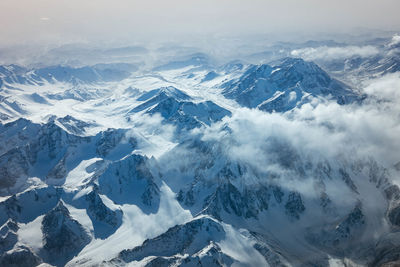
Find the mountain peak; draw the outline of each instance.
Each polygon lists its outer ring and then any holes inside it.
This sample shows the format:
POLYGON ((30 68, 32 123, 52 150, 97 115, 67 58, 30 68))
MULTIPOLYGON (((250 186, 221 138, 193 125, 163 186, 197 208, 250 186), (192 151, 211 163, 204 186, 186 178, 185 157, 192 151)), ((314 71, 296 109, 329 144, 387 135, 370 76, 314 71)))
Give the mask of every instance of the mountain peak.
POLYGON ((284 112, 300 106, 311 101, 311 97, 318 98, 326 97, 330 96, 340 104, 350 103, 360 98, 358 94, 350 89, 347 85, 332 78, 316 64, 299 58, 286 58, 271 63, 273 66, 266 64, 251 66, 238 80, 223 84, 224 89, 223 93, 226 97, 235 99, 241 105, 252 108, 258 107, 263 110, 270 112, 275 111, 280 112, 284 112))

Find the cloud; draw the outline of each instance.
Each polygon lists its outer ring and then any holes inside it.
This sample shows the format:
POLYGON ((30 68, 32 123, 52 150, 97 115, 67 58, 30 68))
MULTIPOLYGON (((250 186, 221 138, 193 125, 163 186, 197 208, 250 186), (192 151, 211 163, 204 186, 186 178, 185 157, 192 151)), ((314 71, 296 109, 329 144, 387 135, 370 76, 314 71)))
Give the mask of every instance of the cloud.
MULTIPOLYGON (((375 98, 382 100, 388 101, 391 103, 400 103, 400 73, 399 72, 395 73, 386 75, 377 79, 371 80, 373 81, 368 81, 365 87, 364 91, 375 98)), ((397 108, 397 105, 391 105, 391 108, 397 108)))
POLYGON ((137 147, 136 153, 141 153, 149 157, 153 156, 157 158, 165 153, 175 146, 174 139, 175 127, 172 125, 163 123, 163 119, 160 114, 157 113, 153 115, 141 114, 135 114, 130 117, 132 124, 132 130, 126 133, 127 138, 133 137, 138 142, 137 147))
POLYGON ((399 44, 400 44, 400 35, 397 34, 393 36, 391 41, 388 46, 390 47, 395 46, 399 44))
POLYGON ((323 46, 315 48, 307 48, 299 49, 291 51, 291 55, 295 57, 299 57, 303 58, 307 60, 327 60, 342 59, 349 58, 354 56, 367 57, 377 55, 379 52, 378 48, 371 46, 356 46, 334 47, 323 46))
MULTIPOLYGON (((315 189, 315 174, 312 170, 319 164, 328 164, 332 168, 335 179, 324 179, 326 189, 335 205, 348 208, 354 206, 357 197, 349 188, 340 177, 339 169, 344 168, 350 171, 356 166, 362 166, 367 169, 376 164, 379 175, 385 175, 395 183, 400 185, 400 181, 394 166, 400 159, 400 102, 400 73, 385 76, 379 79, 371 80, 366 83, 364 91, 369 94, 369 98, 362 104, 345 105, 341 106, 334 102, 322 102, 317 105, 306 104, 300 108, 288 113, 266 113, 256 109, 240 108, 234 111, 231 117, 226 117, 220 122, 208 127, 194 131, 194 139, 200 137, 204 141, 219 147, 223 156, 219 155, 215 161, 225 157, 228 161, 242 163, 253 168, 260 177, 280 177, 271 181, 288 190, 294 190, 309 198, 318 198, 315 189), (308 172, 306 166, 313 166, 308 172), (334 197, 341 194, 340 198, 334 197)), ((367 172, 358 176, 353 173, 352 178, 357 184, 363 184, 371 178, 367 172)), ((378 194, 374 185, 369 188, 363 185, 360 194, 374 196, 381 198, 378 194)), ((200 161, 200 156, 196 153, 190 156, 190 150, 185 157, 184 165, 189 165, 191 160, 200 161)), ((168 158, 167 163, 174 162, 179 165, 180 161, 168 158)), ((375 209, 374 203, 369 203, 368 209, 375 209)), ((378 205, 383 205, 384 200, 377 200, 378 205)), ((253 176, 248 182, 255 181, 253 176)), ((207 175, 214 177, 212 173, 207 175)), ((180 155, 185 155, 182 151, 180 155)))

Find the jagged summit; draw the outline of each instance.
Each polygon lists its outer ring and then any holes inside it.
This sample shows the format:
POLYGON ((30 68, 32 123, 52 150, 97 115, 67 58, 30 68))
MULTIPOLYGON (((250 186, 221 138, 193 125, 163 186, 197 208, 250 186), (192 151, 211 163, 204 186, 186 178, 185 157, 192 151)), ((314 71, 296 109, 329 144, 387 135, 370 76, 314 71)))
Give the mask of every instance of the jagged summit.
POLYGON ((230 112, 211 101, 204 101, 198 102, 182 91, 174 87, 170 86, 152 90, 143 94, 136 99, 142 102, 141 104, 137 106, 128 113, 129 114, 145 111, 148 114, 160 114, 165 120, 174 124, 181 128, 190 129, 204 125, 209 125, 213 122, 219 121, 224 117, 231 114, 230 112))
POLYGON ((330 77, 327 73, 314 63, 305 61, 299 58, 285 58, 269 65, 265 64, 260 65, 250 66, 242 76, 237 80, 230 81, 223 85, 224 89, 223 93, 226 97, 235 99, 242 105, 252 108, 258 107, 258 108, 269 112, 273 111, 282 112, 290 110, 294 108, 310 102, 312 98, 332 98, 340 104, 350 103, 362 98, 359 93, 352 90, 346 85, 330 77))
POLYGON ((164 87, 147 92, 137 98, 137 100, 142 101, 146 101, 152 98, 156 97, 162 99, 166 98, 167 97, 171 97, 175 98, 179 100, 188 100, 192 98, 182 91, 172 86, 167 86, 169 87, 164 87))

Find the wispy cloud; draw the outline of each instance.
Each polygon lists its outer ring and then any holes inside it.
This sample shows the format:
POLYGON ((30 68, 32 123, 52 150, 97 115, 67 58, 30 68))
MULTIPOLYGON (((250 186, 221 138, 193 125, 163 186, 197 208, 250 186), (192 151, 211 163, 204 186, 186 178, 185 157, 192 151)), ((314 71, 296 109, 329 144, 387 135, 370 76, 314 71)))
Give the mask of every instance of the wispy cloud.
MULTIPOLYGON (((370 95, 363 105, 358 104, 341 106, 334 102, 324 102, 317 105, 306 104, 293 112, 284 114, 278 113, 269 114, 256 109, 241 108, 234 111, 232 117, 226 117, 223 121, 212 126, 195 132, 202 136, 202 140, 220 145, 225 156, 234 162, 241 162, 251 166, 266 177, 273 172, 280 177, 276 182, 285 189, 298 191, 307 196, 314 197, 314 183, 311 176, 301 177, 297 168, 313 164, 328 162, 336 171, 344 166, 362 162, 368 166, 371 161, 386 169, 392 174, 396 174, 394 166, 400 159, 398 152, 400 148, 400 77, 398 73, 367 82, 364 91, 370 95)), ((354 196, 340 179, 326 182, 332 184, 328 187, 332 194, 341 194, 344 198, 337 205, 354 204, 354 196), (344 194, 349 196, 346 200, 344 194)), ((395 183, 400 184, 397 174, 389 177, 395 183)))
POLYGON ((139 114, 141 115, 133 114, 130 118, 133 123, 132 131, 127 132, 127 137, 133 137, 137 142, 137 149, 136 153, 142 153, 150 157, 152 156, 156 157, 160 156, 175 146, 174 139, 175 127, 169 124, 165 124, 160 114, 157 113, 151 116, 146 114, 139 114))
POLYGON ((389 47, 398 45, 399 43, 400 45, 400 35, 397 34, 393 36, 391 42, 389 43, 389 47))
POLYGON ((334 47, 323 46, 315 48, 307 48, 299 49, 291 51, 291 55, 295 57, 299 57, 303 58, 307 60, 318 60, 320 59, 325 60, 342 59, 349 58, 355 56, 366 57, 373 56, 379 53, 379 49, 373 46, 354 46, 334 47))

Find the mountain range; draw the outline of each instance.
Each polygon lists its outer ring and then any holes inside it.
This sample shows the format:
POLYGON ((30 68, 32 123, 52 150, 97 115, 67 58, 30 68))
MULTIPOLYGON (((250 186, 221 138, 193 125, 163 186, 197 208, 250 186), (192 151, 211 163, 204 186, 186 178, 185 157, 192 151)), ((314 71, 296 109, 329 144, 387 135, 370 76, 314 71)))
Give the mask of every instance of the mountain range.
MULTIPOLYGON (((343 109, 364 106, 371 96, 341 77, 365 79, 365 75, 381 76, 398 71, 397 47, 387 45, 380 56, 359 59, 355 57, 342 62, 334 61, 317 63, 300 58, 286 57, 266 63, 254 64, 238 61, 218 64, 205 54, 198 53, 144 70, 135 64, 117 63, 77 67, 59 65, 36 68, 8 65, 0 66, 0 266, 295 266, 396 266, 400 259, 400 189, 392 178, 397 168, 391 169, 374 156, 364 157, 344 153, 334 154, 313 148, 304 151, 296 142, 279 135, 268 134, 278 130, 278 122, 269 124, 270 128, 263 128, 258 119, 295 122, 298 112, 316 109, 321 105, 332 105, 343 109), (348 66, 340 71, 339 64, 348 66)), ((328 133, 342 133, 325 121, 320 126, 328 133)), ((327 137, 323 142, 335 142, 327 137)), ((305 45, 319 45, 309 41, 305 45)))

